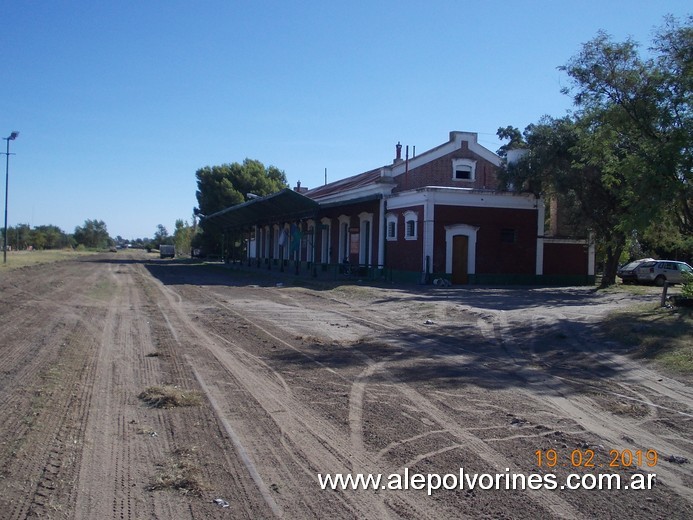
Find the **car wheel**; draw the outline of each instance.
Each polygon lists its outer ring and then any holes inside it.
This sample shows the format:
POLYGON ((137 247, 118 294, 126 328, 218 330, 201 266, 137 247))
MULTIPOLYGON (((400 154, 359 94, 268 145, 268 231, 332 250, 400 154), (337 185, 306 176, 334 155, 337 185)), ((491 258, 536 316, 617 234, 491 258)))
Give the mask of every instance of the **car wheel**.
POLYGON ((665 282, 666 282, 666 278, 662 275, 658 275, 655 279, 654 281, 656 286, 661 287, 663 287, 665 282))

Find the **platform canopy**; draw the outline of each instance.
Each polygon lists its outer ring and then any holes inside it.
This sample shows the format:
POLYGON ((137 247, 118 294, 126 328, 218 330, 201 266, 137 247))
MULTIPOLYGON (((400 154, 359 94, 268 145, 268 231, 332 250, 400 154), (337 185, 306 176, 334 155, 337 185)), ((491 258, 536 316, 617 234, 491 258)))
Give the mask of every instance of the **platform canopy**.
POLYGON ((243 203, 226 208, 203 218, 201 223, 210 222, 226 229, 247 229, 256 225, 262 225, 285 221, 291 221, 316 217, 319 209, 318 203, 311 199, 289 188, 285 188, 281 191, 267 196, 255 198, 243 203))

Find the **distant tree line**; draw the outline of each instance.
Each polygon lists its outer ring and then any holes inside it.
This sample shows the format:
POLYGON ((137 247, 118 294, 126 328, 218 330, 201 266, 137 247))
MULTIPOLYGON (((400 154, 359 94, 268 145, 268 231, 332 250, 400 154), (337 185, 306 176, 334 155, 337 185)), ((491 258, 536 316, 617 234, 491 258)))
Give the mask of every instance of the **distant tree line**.
MULTIPOLYGON (((32 227, 27 224, 19 224, 15 226, 8 226, 7 233, 8 248, 12 250, 24 250, 31 249, 38 250, 53 249, 76 248, 101 249, 110 247, 114 242, 109 236, 106 225, 102 220, 86 220, 82 226, 77 226, 72 234, 67 233, 57 226, 53 225, 41 225, 32 227)), ((1 243, 4 244, 4 236, 1 243)), ((3 230, 0 229, 0 236, 3 230)))
MULTIPOLYGON (((71 235, 67 234, 57 226, 51 225, 46 225, 36 226, 32 228, 27 224, 19 224, 15 226, 8 227, 7 234, 7 239, 8 247, 13 250, 38 249, 61 249, 75 247, 76 243, 71 235)), ((0 228, 0 236, 3 230, 0 228)), ((4 236, 2 242, 4 245, 4 236)))

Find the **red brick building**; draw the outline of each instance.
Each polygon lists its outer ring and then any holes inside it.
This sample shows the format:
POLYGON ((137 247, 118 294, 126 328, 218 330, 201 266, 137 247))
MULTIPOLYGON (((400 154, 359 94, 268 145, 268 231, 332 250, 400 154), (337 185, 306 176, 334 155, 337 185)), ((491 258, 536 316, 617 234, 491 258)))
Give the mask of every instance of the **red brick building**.
POLYGON ((550 236, 545 232, 545 201, 530 194, 499 191, 496 173, 500 164, 499 156, 477 143, 476 133, 451 132, 448 142, 415 156, 402 158, 402 146, 397 144, 394 163, 312 189, 296 188, 234 206, 208 217, 229 229, 247 231, 249 264, 267 268, 292 266, 298 272, 338 276, 346 266, 364 276, 424 282, 444 277, 454 284, 590 284, 594 282, 594 251, 584 238, 550 236))

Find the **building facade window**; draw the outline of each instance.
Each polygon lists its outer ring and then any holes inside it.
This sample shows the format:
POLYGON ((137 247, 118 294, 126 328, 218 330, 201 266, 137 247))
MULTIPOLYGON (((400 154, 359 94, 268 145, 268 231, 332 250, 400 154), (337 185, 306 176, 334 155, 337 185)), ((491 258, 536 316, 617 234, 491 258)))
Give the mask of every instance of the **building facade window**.
POLYGON ((515 243, 516 241, 516 230, 514 229, 506 228, 501 230, 501 242, 504 243, 515 243))
POLYGON ((393 214, 387 214, 386 217, 386 231, 387 229, 386 238, 389 241, 393 241, 397 240, 397 216, 393 214))
POLYGON ((469 159, 452 159, 452 179, 455 181, 474 181, 476 177, 475 176, 476 161, 469 159))
POLYGON ((407 211, 404 215, 405 225, 405 240, 416 240, 418 237, 418 217, 416 213, 411 211, 407 211))

